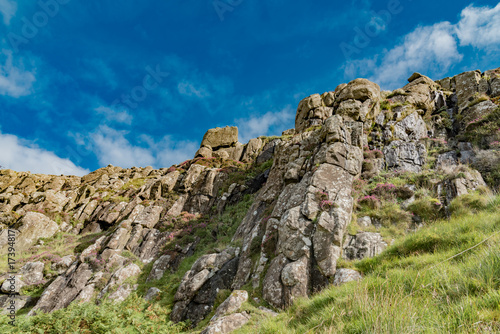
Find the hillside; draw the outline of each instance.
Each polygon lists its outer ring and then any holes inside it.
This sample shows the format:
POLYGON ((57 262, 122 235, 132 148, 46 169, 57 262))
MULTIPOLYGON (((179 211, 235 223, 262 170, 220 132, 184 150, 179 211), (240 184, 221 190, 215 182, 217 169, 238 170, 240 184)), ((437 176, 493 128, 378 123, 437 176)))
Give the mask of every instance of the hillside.
POLYGON ((208 129, 194 158, 166 169, 105 167, 83 177, 30 174, 8 170, 0 170, 0 282, 1 286, 0 305, 8 316, 13 304, 18 316, 0 318, 2 332, 25 333, 173 333, 192 332, 215 333, 302 333, 306 332, 367 333, 500 332, 500 216, 498 191, 500 182, 500 70, 473 71, 436 81, 415 72, 404 87, 390 92, 365 79, 356 79, 329 92, 306 97, 298 106, 294 127, 278 137, 261 137, 239 144, 237 127, 208 129), (15 281, 7 272, 15 270, 15 281), (8 325, 15 318, 16 326, 8 325))

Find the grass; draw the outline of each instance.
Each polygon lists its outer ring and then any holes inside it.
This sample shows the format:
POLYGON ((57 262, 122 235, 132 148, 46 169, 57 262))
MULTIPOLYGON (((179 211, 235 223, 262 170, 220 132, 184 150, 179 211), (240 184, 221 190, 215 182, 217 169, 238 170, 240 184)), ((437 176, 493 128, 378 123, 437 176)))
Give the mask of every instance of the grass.
POLYGON ((481 102, 489 100, 489 97, 485 94, 480 94, 482 95, 478 95, 473 101, 471 101, 468 105, 469 108, 474 106, 475 105, 479 104, 481 102))
MULTIPOLYGON (((64 256, 74 254, 76 248, 82 241, 86 237, 82 237, 67 233, 59 232, 50 238, 40 239, 43 241, 43 245, 35 245, 26 250, 16 252, 16 269, 19 270, 22 266, 28 262, 40 261, 45 263, 45 274, 49 274, 51 263, 56 262, 64 256)), ((2 254, 0 257, 0 272, 5 273, 9 271, 7 265, 7 254, 2 254)))
POLYGON ((137 178, 129 181, 124 185, 123 185, 121 189, 123 190, 127 190, 131 188, 138 189, 143 186, 146 182, 146 178, 137 178))
POLYGON ((247 326, 234 333, 459 333, 500 332, 500 212, 497 208, 500 200, 498 196, 490 200, 483 210, 475 214, 469 213, 451 219, 439 221, 399 240, 379 256, 349 264, 366 275, 362 281, 349 283, 339 287, 331 287, 309 299, 300 299, 292 307, 275 318, 255 317, 247 326), (450 258, 466 250, 462 255, 450 258))

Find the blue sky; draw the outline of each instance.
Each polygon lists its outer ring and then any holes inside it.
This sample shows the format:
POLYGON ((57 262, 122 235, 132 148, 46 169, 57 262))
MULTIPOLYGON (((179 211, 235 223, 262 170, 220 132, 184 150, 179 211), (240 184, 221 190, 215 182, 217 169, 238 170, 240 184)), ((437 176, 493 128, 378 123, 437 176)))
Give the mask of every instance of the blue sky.
POLYGON ((311 94, 333 90, 339 84, 361 76, 379 83, 384 90, 402 87, 413 72, 417 71, 436 79, 475 69, 485 70, 499 67, 500 25, 500 4, 494 1, 445 1, 409 0, 297 1, 204 0, 200 1, 64 0, 0 0, 0 166, 17 170, 44 173, 81 175, 109 164, 125 167, 140 166, 167 167, 193 157, 206 130, 217 126, 238 125, 241 143, 261 135, 279 135, 282 131, 293 127, 296 107, 301 99, 311 94))

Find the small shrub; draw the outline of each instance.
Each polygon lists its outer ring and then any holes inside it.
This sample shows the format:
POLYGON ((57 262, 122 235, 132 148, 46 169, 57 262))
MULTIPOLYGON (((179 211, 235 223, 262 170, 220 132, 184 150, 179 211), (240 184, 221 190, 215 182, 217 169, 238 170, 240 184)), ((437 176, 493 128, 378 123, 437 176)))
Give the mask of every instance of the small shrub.
POLYGON ((444 211, 443 206, 439 199, 433 198, 429 196, 424 197, 416 200, 410 204, 408 208, 411 212, 420 217, 425 221, 432 221, 437 219, 443 216, 444 211))
POLYGON ((363 197, 357 202, 363 207, 365 207, 371 209, 376 209, 380 208, 381 204, 380 199, 375 196, 371 195, 368 195, 363 197))
POLYGON ((335 203, 329 200, 322 200, 319 205, 320 209, 324 211, 328 211, 332 208, 335 207, 335 203))
POLYGON ((276 253, 276 247, 278 243, 278 231, 274 229, 270 231, 264 236, 264 238, 262 244, 262 248, 263 252, 269 256, 274 256, 276 253))
POLYGON ((399 186, 401 187, 397 187, 395 191, 397 197, 402 199, 405 200, 409 199, 414 195, 414 191, 409 188, 405 186, 399 186))
POLYGON ((469 108, 475 105, 480 103, 481 102, 489 100, 489 98, 486 94, 482 94, 478 96, 473 100, 468 105, 469 108))
POLYGON ((394 184, 390 183, 380 183, 376 185, 376 186, 371 192, 372 195, 376 196, 381 199, 390 200, 395 198, 395 196, 397 188, 394 184))
POLYGON ((362 170, 368 172, 372 172, 374 169, 374 164, 370 161, 363 161, 362 166, 362 170))
POLYGON ((320 190, 315 193, 316 200, 320 202, 329 200, 329 196, 328 193, 320 190))

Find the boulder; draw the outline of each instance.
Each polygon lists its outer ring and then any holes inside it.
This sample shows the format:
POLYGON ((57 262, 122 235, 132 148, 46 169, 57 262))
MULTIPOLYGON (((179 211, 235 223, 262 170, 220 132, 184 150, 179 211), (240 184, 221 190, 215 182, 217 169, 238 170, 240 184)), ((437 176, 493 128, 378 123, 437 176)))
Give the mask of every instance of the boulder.
POLYGON ((338 94, 336 101, 336 103, 351 99, 358 100, 362 102, 368 99, 375 101, 380 101, 380 88, 377 84, 370 81, 366 79, 355 79, 347 84, 338 94))
POLYGON ((480 172, 476 170, 469 169, 461 171, 461 166, 457 166, 448 172, 452 175, 457 175, 457 177, 451 178, 444 181, 438 185, 438 193, 441 194, 444 192, 445 196, 445 201, 448 206, 453 199, 457 197, 468 193, 476 190, 481 187, 486 188, 486 184, 483 179, 480 172))
POLYGON ((334 278, 333 285, 339 286, 340 285, 353 281, 358 281, 362 279, 361 275, 358 271, 350 269, 342 268, 337 270, 334 278))
POLYGON ((238 127, 232 127, 226 126, 228 127, 221 128, 209 129, 205 134, 202 141, 201 146, 211 147, 213 151, 220 147, 227 147, 232 146, 238 142, 238 127))
POLYGON ((33 298, 29 296, 11 295, 2 295, 0 298, 0 303, 1 315, 12 315, 16 313, 23 308, 33 302, 33 298))
POLYGON ((166 270, 170 267, 172 258, 170 255, 163 255, 154 262, 153 266, 149 275, 147 279, 147 282, 154 280, 158 280, 162 278, 166 270))
POLYGON ((68 255, 63 257, 60 261, 51 264, 51 270, 55 271, 59 274, 61 274, 65 272, 75 260, 77 258, 73 255, 68 255))
POLYGON ((247 323, 250 319, 250 315, 245 312, 241 313, 235 313, 224 317, 217 320, 213 323, 209 325, 206 329, 201 332, 201 334, 223 334, 230 333, 240 328, 247 323))
POLYGON ((155 287, 151 287, 147 292, 145 296, 144 295, 144 299, 150 301, 155 299, 160 295, 162 291, 159 289, 155 287))
POLYGON ((138 286, 138 284, 124 284, 120 286, 119 286, 117 290, 108 295, 108 299, 116 303, 124 301, 133 291, 137 290, 138 286))
POLYGON ((139 224, 145 226, 143 227, 152 228, 159 222, 160 216, 163 210, 163 208, 159 206, 149 206, 144 209, 137 217, 134 221, 134 224, 139 224))
POLYGON ((244 290, 234 290, 228 298, 221 304, 220 304, 211 320, 211 322, 216 320, 221 317, 235 312, 235 311, 239 310, 242 305, 248 300, 248 292, 244 290))
POLYGON ((34 285, 42 283, 44 275, 43 273, 44 269, 44 262, 29 262, 24 265, 21 269, 19 273, 23 282, 27 285, 34 285))
POLYGON ((204 146, 202 146, 195 154, 195 158, 201 157, 205 158, 209 158, 212 157, 212 153, 213 153, 211 148, 204 146))
POLYGON ((5 281, 3 283, 0 289, 1 292, 4 293, 8 294, 13 293, 19 294, 21 290, 26 284, 22 281, 20 276, 18 275, 9 275, 5 281))
POLYGON ((362 232, 355 235, 348 235, 344 244, 344 249, 343 258, 350 260, 354 260, 377 256, 379 254, 387 247, 387 243, 385 243, 379 233, 367 232, 362 232))

